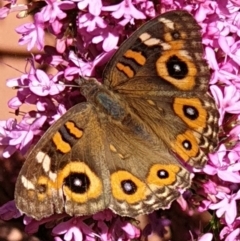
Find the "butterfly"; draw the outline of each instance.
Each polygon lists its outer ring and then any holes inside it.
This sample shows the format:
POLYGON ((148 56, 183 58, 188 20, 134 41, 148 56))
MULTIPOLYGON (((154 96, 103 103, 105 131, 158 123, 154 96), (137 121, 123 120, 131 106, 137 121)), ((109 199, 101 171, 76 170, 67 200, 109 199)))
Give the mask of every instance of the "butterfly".
POLYGON ((49 128, 27 157, 18 177, 15 192, 15 203, 20 211, 38 220, 56 213, 66 213, 72 216, 87 215, 109 208, 119 215, 133 217, 142 214, 150 213, 157 209, 166 209, 180 195, 178 191, 190 188, 192 175, 189 168, 201 169, 207 161, 207 154, 215 149, 218 142, 218 121, 219 115, 214 101, 208 93, 209 69, 203 57, 203 48, 201 39, 200 28, 192 16, 185 11, 170 11, 154 18, 142 26, 125 41, 109 62, 103 74, 103 84, 92 78, 81 78, 77 80, 81 94, 85 96, 87 101, 74 106, 49 128))

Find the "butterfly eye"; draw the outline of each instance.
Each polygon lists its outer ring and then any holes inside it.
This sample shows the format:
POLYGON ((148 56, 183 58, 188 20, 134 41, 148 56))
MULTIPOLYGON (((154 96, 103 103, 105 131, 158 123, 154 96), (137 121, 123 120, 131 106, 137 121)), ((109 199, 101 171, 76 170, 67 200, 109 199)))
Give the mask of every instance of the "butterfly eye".
POLYGON ((123 190, 126 194, 134 194, 136 192, 137 188, 136 184, 131 180, 125 180, 121 182, 121 186, 123 190))
POLYGON ((90 181, 87 175, 83 173, 70 173, 64 180, 64 185, 68 187, 69 187, 69 189, 75 193, 79 193, 81 194, 85 193, 89 189, 90 183, 90 181))
POLYGON ((192 120, 194 120, 198 118, 199 117, 199 113, 198 111, 194 106, 184 105, 183 107, 183 111, 186 117, 187 117, 192 120))
POLYGON ((169 177, 169 173, 165 170, 163 169, 161 169, 157 171, 157 175, 160 179, 164 179, 169 177))

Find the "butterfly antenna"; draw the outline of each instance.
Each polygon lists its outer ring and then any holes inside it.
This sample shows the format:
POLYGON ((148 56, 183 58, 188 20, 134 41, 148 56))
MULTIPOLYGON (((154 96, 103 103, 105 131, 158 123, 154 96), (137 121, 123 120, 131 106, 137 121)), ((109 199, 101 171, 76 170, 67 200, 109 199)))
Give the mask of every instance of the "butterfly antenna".
POLYGON ((84 83, 93 78, 88 77, 84 77, 80 76, 74 80, 77 85, 82 86, 83 84, 84 83))

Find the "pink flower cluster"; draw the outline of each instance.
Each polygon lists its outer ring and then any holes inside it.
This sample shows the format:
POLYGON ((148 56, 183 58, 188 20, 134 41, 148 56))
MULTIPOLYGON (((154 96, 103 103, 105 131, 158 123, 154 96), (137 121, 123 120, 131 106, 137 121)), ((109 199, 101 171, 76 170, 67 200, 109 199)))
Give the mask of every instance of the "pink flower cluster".
MULTIPOLYGON (((16 96, 10 100, 8 104, 10 108, 17 110, 25 103, 36 105, 36 110, 24 115, 22 121, 18 124, 14 118, 4 121, 0 121, 0 144, 6 146, 2 157, 9 158, 16 150, 24 154, 29 148, 42 134, 45 129, 62 115, 71 106, 75 103, 75 96, 79 95, 78 91, 66 86, 72 84, 74 79, 79 76, 91 76, 100 79, 104 66, 114 53, 124 39, 128 38, 133 31, 142 23, 163 12, 175 9, 185 9, 193 15, 202 28, 203 42, 205 49, 205 56, 208 62, 212 75, 210 81, 210 90, 217 104, 220 115, 219 124, 221 128, 219 149, 214 153, 209 155, 209 161, 200 174, 197 172, 193 182, 194 192, 187 191, 179 201, 182 208, 190 215, 195 211, 201 212, 207 211, 213 215, 207 234, 203 229, 195 230, 188 228, 189 239, 209 241, 216 237, 221 240, 232 241, 240 239, 240 148, 239 140, 240 136, 240 20, 240 2, 236 0, 164 0, 160 1, 142 0, 119 0, 117 4, 112 3, 116 1, 102 0, 40 0, 24 6, 17 5, 16 0, 8 0, 0 10, 0 19, 6 18, 10 12, 18 11, 18 18, 33 11, 33 22, 19 26, 15 31, 20 35, 19 44, 26 45, 29 52, 35 46, 44 53, 29 60, 30 70, 17 78, 8 80, 6 84, 10 87, 19 87, 16 96), (56 39, 56 47, 46 46, 44 40, 46 32, 50 32, 56 39), (48 73, 35 67, 35 63, 50 65, 55 71, 48 73), (26 85, 30 88, 20 88, 26 85), (219 227, 216 232, 215 226, 219 227)), ((31 233, 35 232, 39 226, 57 219, 64 220, 53 228, 52 233, 56 241, 65 240, 115 240, 130 240, 140 236, 139 230, 130 222, 107 211, 91 216, 67 219, 66 216, 57 215, 40 221, 36 221, 25 217, 26 230, 31 233)), ((9 202, 0 208, 0 217, 7 220, 21 216, 16 209, 13 202, 9 202)), ((165 226, 169 226, 173 221, 155 217, 151 223, 151 228, 146 231, 150 236, 152 230, 164 230, 158 234, 163 235, 165 226)))

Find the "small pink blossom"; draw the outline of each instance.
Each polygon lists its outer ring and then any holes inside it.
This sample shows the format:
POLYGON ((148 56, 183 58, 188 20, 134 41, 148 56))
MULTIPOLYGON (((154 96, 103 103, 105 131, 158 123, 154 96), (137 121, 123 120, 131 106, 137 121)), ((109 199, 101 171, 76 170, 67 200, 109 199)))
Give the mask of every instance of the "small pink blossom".
POLYGON ((232 83, 231 81, 235 80, 240 82, 240 78, 237 74, 237 71, 235 70, 230 62, 225 62, 225 61, 219 64, 216 58, 216 52, 212 49, 214 48, 206 47, 205 50, 207 60, 210 67, 213 71, 210 82, 211 84, 215 84, 218 82, 222 82, 228 84, 226 85, 231 85, 232 83))
POLYGON ((39 50, 42 50, 44 45, 44 26, 43 22, 39 21, 39 14, 36 14, 34 18, 34 23, 27 23, 15 29, 17 33, 22 35, 22 36, 19 40, 19 44, 22 45, 26 44, 28 45, 27 50, 29 51, 36 45, 39 50))
POLYGON ((116 27, 115 29, 109 28, 107 28, 99 32, 99 35, 96 36, 92 38, 92 43, 97 44, 101 42, 102 42, 102 47, 105 52, 109 52, 116 49, 119 40, 118 29, 120 28, 116 27))
POLYGON ((229 113, 236 114, 240 113, 240 91, 233 85, 224 87, 222 91, 218 86, 214 85, 210 87, 211 92, 213 96, 216 101, 219 110, 220 116, 219 121, 219 125, 221 125, 223 121, 223 119, 226 113, 229 113))
POLYGON ((91 31, 98 29, 96 28, 100 28, 102 29, 107 27, 107 23, 106 22, 102 17, 93 15, 89 13, 88 13, 81 15, 78 19, 78 23, 80 28, 86 28, 87 33, 88 32, 93 32, 91 31))
POLYGON ((213 234, 211 233, 207 233, 203 235, 197 240, 200 241, 212 241, 213 237, 213 234))
POLYGON ((223 214, 224 215, 226 223, 230 225, 231 224, 233 223, 237 215, 237 200, 239 200, 240 198, 240 190, 236 193, 231 195, 227 195, 229 194, 219 192, 216 196, 219 200, 222 200, 215 204, 210 204, 209 208, 212 210, 217 210, 216 213, 217 217, 221 218, 223 214))
POLYGON ((203 169, 204 172, 209 175, 215 175, 217 174, 219 178, 225 181, 230 181, 234 183, 240 183, 240 176, 238 172, 240 171, 240 163, 229 163, 226 159, 226 147, 222 144, 219 148, 218 152, 217 152, 213 154, 209 154, 210 161, 207 163, 203 169))
POLYGON ((82 218, 73 218, 65 222, 63 222, 54 227, 52 231, 54 235, 63 235, 64 239, 65 240, 80 241, 85 240, 90 241, 94 241, 96 236, 98 236, 93 232, 92 228, 84 223, 82 218))
POLYGON ((92 15, 97 16, 101 13, 102 5, 102 1, 100 0, 73 0, 74 2, 78 2, 78 8, 81 10, 85 10, 87 7, 88 5, 88 10, 92 15))
POLYGON ((41 19, 42 21, 52 23, 57 20, 61 20, 65 18, 66 18, 67 14, 63 11, 61 10, 69 10, 74 9, 74 4, 73 2, 69 0, 70 1, 64 0, 66 1, 49 0, 45 0, 45 2, 48 4, 44 7, 43 7, 40 13, 41 19))
POLYGON ((16 208, 14 201, 10 201, 4 204, 4 205, 0 207, 0 218, 3 220, 9 220, 15 218, 19 218, 21 215, 20 211, 16 208))
POLYGON ((104 64, 111 55, 112 57, 112 55, 114 51, 113 50, 109 52, 96 57, 94 61, 90 62, 91 61, 85 62, 77 57, 74 52, 71 51, 69 55, 69 57, 70 61, 74 64, 73 66, 69 65, 70 66, 66 68, 65 71, 64 75, 66 79, 71 80, 75 77, 73 76, 85 76, 83 77, 94 76, 95 74, 95 69, 97 65, 104 64))
POLYGON ((143 11, 145 15, 152 18, 156 16, 156 12, 154 7, 154 3, 151 1, 143 1, 140 6, 141 6, 142 13, 143 11))
POLYGON ((24 155, 29 148, 32 142, 34 135, 37 135, 41 133, 40 128, 46 120, 46 116, 42 116, 37 118, 31 118, 27 113, 20 123, 17 124, 17 123, 14 119, 10 119, 4 123, 3 121, 1 124, 0 132, 1 134, 0 141, 2 145, 6 145, 7 146, 4 150, 3 155, 3 157, 8 158, 15 152, 15 151, 20 150, 24 155))
POLYGON ((63 72, 58 72, 58 74, 54 76, 49 78, 49 77, 44 71, 40 70, 37 69, 34 75, 30 75, 29 78, 30 81, 29 86, 30 90, 35 94, 41 96, 54 95, 58 94, 64 90, 65 86, 62 84, 57 83, 57 81, 59 78, 59 77, 63 76, 63 72))
POLYGON ((234 221, 235 222, 231 224, 226 226, 221 230, 220 235, 220 239, 222 240, 224 239, 226 241, 235 241, 239 239, 240 237, 240 222, 239 217, 234 221))
POLYGON ((114 18, 119 19, 122 17, 126 18, 130 20, 131 18, 136 19, 145 19, 146 17, 141 11, 137 10, 135 6, 133 5, 132 0, 124 0, 120 3, 115 5, 107 6, 102 7, 102 10, 105 11, 109 11, 113 12, 111 14, 114 18))
POLYGON ((0 8, 0 19, 3 19, 7 17, 10 12, 10 4, 9 4, 5 5, 5 6, 0 8))
POLYGON ((129 239, 134 239, 139 237, 140 236, 140 232, 139 229, 138 229, 133 225, 128 222, 125 222, 123 226, 122 225, 122 230, 124 230, 126 232, 128 240, 129 239))

